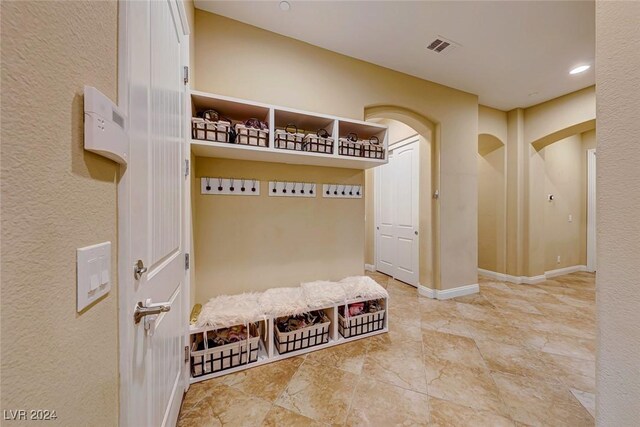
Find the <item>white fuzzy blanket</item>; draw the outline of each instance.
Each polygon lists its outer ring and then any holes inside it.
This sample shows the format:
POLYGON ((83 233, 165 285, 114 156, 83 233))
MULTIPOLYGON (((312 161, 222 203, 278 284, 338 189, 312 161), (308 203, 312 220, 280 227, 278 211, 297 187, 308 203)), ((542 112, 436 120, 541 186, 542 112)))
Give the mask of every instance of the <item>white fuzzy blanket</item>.
POLYGON ((354 276, 343 279, 339 282, 321 281, 302 283, 300 287, 278 288, 269 289, 261 293, 247 293, 229 296, 225 295, 213 298, 203 306, 195 326, 201 327, 221 328, 258 321, 267 316, 279 317, 300 314, 311 310, 343 303, 348 300, 388 298, 388 293, 383 287, 367 276, 354 276))
POLYGON ((347 298, 344 288, 341 283, 326 281, 315 281, 300 284, 302 289, 307 303, 309 307, 321 308, 341 303, 344 303, 347 298))
POLYGON ((290 288, 272 288, 265 291, 259 296, 259 304, 264 313, 277 317, 301 314, 310 310, 305 298, 302 288, 298 287, 290 288))
POLYGON ((248 323, 262 319, 264 312, 261 308, 259 302, 260 293, 246 293, 237 295, 224 295, 213 298, 203 306, 196 323, 196 327, 204 327, 219 328, 248 323))
POLYGON ((369 299, 388 298, 388 291, 368 276, 354 276, 343 279, 339 282, 343 287, 348 299, 369 299))

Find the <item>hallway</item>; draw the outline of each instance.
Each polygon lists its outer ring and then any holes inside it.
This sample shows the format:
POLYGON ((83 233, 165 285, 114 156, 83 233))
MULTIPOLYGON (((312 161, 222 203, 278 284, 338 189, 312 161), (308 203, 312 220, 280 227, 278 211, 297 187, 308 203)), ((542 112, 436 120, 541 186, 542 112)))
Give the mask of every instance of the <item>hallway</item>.
POLYGON ((538 285, 517 285, 480 278, 480 294, 439 302, 418 296, 416 290, 377 272, 372 277, 390 292, 390 333, 320 351, 192 385, 184 400, 179 426, 247 425, 364 425, 383 426, 406 423, 413 425, 545 425, 588 426, 594 424, 595 360, 595 274, 576 273, 552 279, 538 285))

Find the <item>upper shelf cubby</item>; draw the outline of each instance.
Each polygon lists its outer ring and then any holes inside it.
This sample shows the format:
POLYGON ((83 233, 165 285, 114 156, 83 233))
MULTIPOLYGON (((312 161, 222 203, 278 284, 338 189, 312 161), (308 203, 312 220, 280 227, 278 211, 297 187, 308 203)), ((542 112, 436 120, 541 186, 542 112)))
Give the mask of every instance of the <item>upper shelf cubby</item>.
POLYGON ((381 143, 384 141, 387 130, 385 126, 373 123, 352 121, 344 119, 339 119, 339 137, 344 138, 351 134, 356 135, 358 140, 363 140, 368 141, 375 136, 381 143))
POLYGON ((264 121, 269 122, 270 112, 270 107, 259 103, 239 102, 230 98, 214 97, 208 94, 192 92, 192 116, 199 116, 205 111, 210 110, 214 110, 218 112, 220 116, 238 122, 242 122, 248 119, 255 118, 264 121))
POLYGON ((335 136, 334 131, 336 119, 328 116, 316 115, 275 108, 275 125, 276 129, 283 129, 290 125, 294 125, 300 132, 304 131, 314 133, 322 129, 326 130, 330 136, 335 136))
POLYGON ((208 110, 214 110, 223 122, 217 123, 200 119, 193 119, 191 149, 196 156, 212 157, 269 162, 361 169, 367 169, 386 163, 387 135, 387 128, 383 125, 294 109, 197 91, 191 91, 191 117, 202 117, 202 113, 208 110), (339 137, 344 137, 351 133, 357 134, 359 141, 368 141, 375 135, 379 142, 376 155, 371 155, 375 150, 367 147, 345 150, 340 147, 339 137), (247 123, 246 127, 239 125, 252 117, 264 123, 261 130, 252 128, 252 123, 247 123), (227 134, 234 128, 238 133, 236 138, 227 134), (241 138, 241 132, 247 133, 241 138))

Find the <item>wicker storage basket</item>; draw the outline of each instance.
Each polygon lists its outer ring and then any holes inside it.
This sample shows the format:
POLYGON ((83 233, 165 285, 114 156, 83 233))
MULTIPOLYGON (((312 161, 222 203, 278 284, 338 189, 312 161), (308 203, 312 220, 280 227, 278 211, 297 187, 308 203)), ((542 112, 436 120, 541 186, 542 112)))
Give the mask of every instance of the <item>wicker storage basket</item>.
POLYGON ((383 146, 379 144, 379 139, 374 136, 368 141, 363 142, 362 147, 362 157, 375 159, 379 159, 383 160, 385 156, 385 151, 383 146))
POLYGON ((348 338, 369 333, 375 331, 380 330, 384 328, 385 309, 371 313, 365 313, 360 315, 345 317, 341 314, 338 314, 339 318, 338 326, 340 334, 345 338, 348 338))
POLYGON ((362 157, 362 143, 357 140, 357 135, 353 134, 349 134, 344 138, 339 138, 339 155, 358 157, 362 157))
POLYGON ((269 143, 269 131, 255 128, 247 127, 242 124, 236 124, 235 129, 237 134, 236 139, 236 143, 241 144, 247 145, 264 147, 268 147, 269 143))
POLYGON ((330 137, 328 133, 325 129, 321 129, 315 134, 308 133, 304 139, 304 147, 305 151, 321 153, 328 154, 333 154, 334 146, 334 139, 330 137))
POLYGON ((302 151, 304 147, 304 141, 305 134, 298 132, 298 128, 293 124, 289 124, 283 129, 279 129, 275 130, 274 137, 275 137, 274 142, 275 148, 302 151))
POLYGON ((197 377, 214 373, 229 369, 257 361, 260 336, 256 324, 249 324, 250 339, 211 348, 208 348, 207 331, 191 334, 192 343, 191 360, 191 369, 192 377, 197 377), (200 335, 200 340, 204 340, 204 350, 194 350, 198 343, 197 335, 200 335))
POLYGON ((194 139, 211 141, 222 142, 230 142, 229 137, 229 132, 231 125, 228 121, 218 121, 214 122, 200 118, 192 118, 192 138, 194 139))
POLYGON ((280 354, 284 354, 290 352, 307 348, 329 342, 329 328, 332 322, 325 316, 323 322, 290 332, 281 332, 276 326, 275 329, 274 341, 277 349, 280 354))

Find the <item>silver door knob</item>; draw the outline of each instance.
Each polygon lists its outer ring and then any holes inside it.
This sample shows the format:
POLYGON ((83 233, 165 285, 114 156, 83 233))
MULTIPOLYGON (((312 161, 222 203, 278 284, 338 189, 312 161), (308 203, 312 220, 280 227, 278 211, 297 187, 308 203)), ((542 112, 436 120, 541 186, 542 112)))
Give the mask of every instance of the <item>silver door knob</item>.
POLYGON ((135 280, 140 280, 140 279, 144 273, 146 273, 148 269, 144 265, 143 261, 139 259, 134 267, 134 274, 135 280))
POLYGON ((155 315, 159 314, 163 312, 170 312, 171 306, 169 302, 154 304, 149 304, 145 305, 143 302, 139 301, 136 306, 134 312, 134 320, 137 325, 145 316, 155 315))

